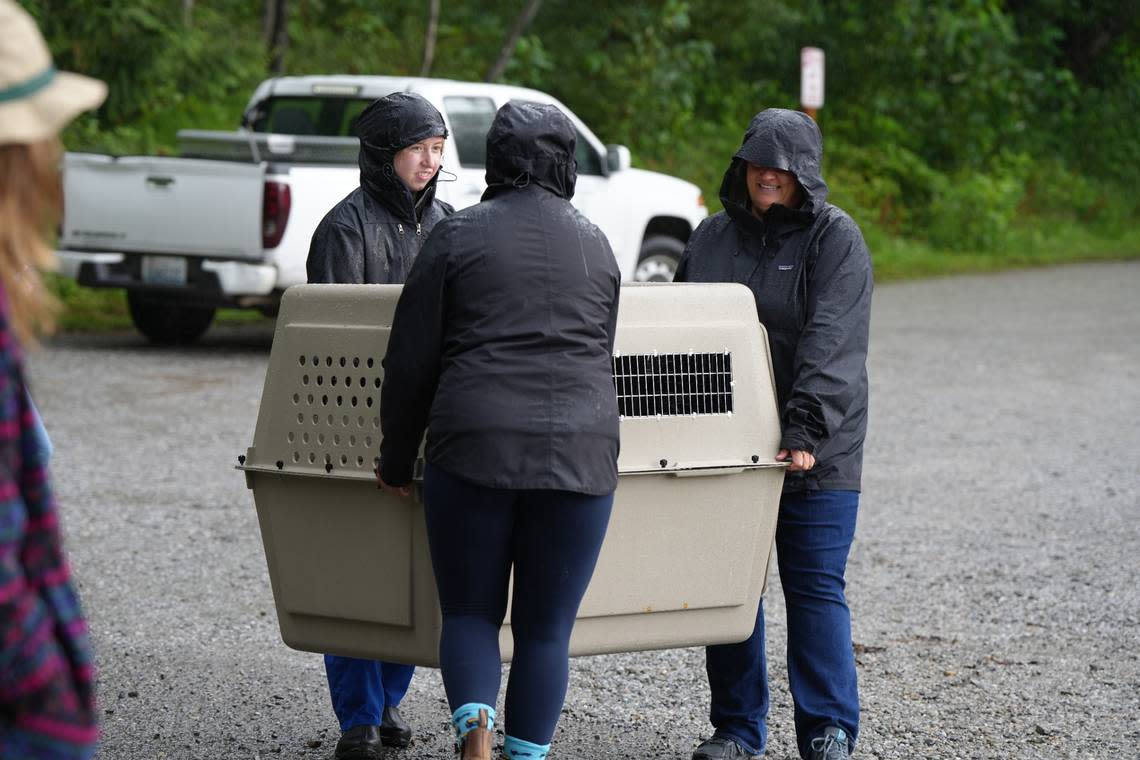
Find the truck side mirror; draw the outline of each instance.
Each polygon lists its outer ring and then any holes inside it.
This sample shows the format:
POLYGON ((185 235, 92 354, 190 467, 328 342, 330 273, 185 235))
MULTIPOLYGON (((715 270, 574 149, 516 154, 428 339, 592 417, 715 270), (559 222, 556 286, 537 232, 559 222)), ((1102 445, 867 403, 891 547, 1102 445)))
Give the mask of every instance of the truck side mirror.
POLYGON ((631 165, 631 153, 627 146, 612 144, 607 146, 607 167, 610 173, 612 173, 629 169, 631 165))

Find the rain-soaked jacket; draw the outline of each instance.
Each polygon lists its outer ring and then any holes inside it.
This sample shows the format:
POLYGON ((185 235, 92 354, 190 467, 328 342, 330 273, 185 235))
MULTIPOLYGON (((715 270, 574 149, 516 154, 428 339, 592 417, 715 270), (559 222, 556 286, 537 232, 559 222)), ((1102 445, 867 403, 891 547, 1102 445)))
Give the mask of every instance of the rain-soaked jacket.
POLYGON ((381 402, 381 476, 393 486, 408 483, 426 425, 426 461, 452 475, 483 486, 512 489, 551 489, 598 495, 612 491, 617 484, 618 413, 612 377, 612 356, 621 276, 604 234, 570 204, 576 178, 575 129, 555 106, 510 102, 498 111, 487 137, 487 189, 481 202, 446 219, 435 228, 416 262, 397 307, 386 357, 381 402))
POLYGON ((422 191, 414 194, 395 174, 393 160, 398 150, 431 137, 447 137, 447 131, 439 111, 422 97, 413 93, 397 92, 375 101, 361 113, 356 127, 360 140, 360 186, 330 210, 313 233, 307 261, 308 283, 384 284, 404 282, 415 258, 434 225, 454 210, 450 205, 434 198, 438 173, 422 191))
POLYGON ((785 491, 860 489, 863 444, 867 426, 868 386, 866 367, 872 286, 871 258, 858 226, 845 212, 826 202, 828 189, 821 175, 822 139, 816 123, 801 112, 770 108, 755 116, 725 176, 719 194, 725 210, 705 220, 691 236, 677 273, 676 281, 744 283, 754 292, 759 319, 768 332, 782 423, 781 448, 813 452, 817 461, 813 470, 786 474, 785 491), (753 216, 745 175, 748 163, 794 172, 803 194, 798 210, 774 203, 762 217, 753 216))

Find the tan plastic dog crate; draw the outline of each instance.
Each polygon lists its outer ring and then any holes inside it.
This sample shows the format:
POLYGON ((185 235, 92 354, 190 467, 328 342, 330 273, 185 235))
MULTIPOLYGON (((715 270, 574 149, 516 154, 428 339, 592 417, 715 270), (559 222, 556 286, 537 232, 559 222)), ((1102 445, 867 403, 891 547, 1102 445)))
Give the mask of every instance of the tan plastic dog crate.
MULTIPOLYGON (((742 285, 626 285, 622 289, 613 373, 621 416, 620 476, 610 525, 593 579, 582 604, 570 644, 573 655, 678 647, 742 641, 751 634, 771 555, 784 467, 775 461, 780 432, 766 335, 757 320, 752 293, 742 285)), ((283 641, 297 649, 437 667, 441 622, 421 503, 379 492, 372 469, 378 452, 381 367, 400 286, 311 285, 290 288, 282 299, 254 439, 241 463, 256 505, 283 641)), ((504 661, 513 650, 508 619, 500 636, 504 661)))

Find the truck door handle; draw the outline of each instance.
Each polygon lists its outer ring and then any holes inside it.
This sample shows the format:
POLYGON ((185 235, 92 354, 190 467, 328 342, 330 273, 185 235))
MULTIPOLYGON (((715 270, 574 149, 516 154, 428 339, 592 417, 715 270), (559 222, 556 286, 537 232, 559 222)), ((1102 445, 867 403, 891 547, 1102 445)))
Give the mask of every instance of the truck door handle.
POLYGON ((146 183, 158 187, 166 187, 174 183, 174 178, 169 176, 163 176, 154 175, 146 177, 146 183))

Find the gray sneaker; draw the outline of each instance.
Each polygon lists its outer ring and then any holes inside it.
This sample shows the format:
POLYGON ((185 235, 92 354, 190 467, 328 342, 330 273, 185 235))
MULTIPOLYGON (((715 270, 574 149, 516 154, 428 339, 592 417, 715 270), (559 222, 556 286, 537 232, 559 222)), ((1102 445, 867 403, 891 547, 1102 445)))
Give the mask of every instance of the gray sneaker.
POLYGON ((719 736, 715 736, 702 742, 693 753, 692 760, 760 760, 761 754, 752 754, 733 739, 719 736))
POLYGON ((849 754, 848 736, 844 730, 838 727, 830 726, 824 729, 823 735, 811 740, 808 760, 848 760, 849 754))

